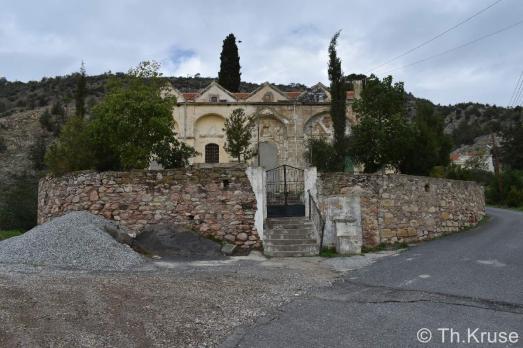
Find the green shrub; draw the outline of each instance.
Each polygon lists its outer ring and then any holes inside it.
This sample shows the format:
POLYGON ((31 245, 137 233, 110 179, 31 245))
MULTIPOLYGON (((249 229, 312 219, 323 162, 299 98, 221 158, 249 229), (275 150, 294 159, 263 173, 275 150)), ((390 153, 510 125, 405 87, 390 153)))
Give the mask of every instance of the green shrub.
POLYGON ((331 257, 336 257, 341 255, 337 254, 336 249, 335 247, 324 247, 320 252, 320 256, 322 257, 326 257, 330 258, 331 257))
POLYGON ((523 206, 523 190, 519 189, 515 186, 511 186, 508 191, 506 195, 505 202, 507 206, 512 207, 518 207, 523 206))
POLYGON ((82 118, 77 116, 72 116, 65 124, 58 140, 49 146, 44 158, 44 162, 53 174, 58 175, 73 171, 89 169, 94 169, 96 166, 94 156, 94 147, 87 126, 87 121, 82 118))
POLYGON ((3 240, 23 234, 23 231, 21 230, 3 230, 1 231, 0 232, 0 241, 3 240))
POLYGON ((77 116, 72 118, 65 124, 58 140, 49 147, 45 157, 45 162, 52 173, 61 174, 71 171, 91 169, 103 170, 122 170, 147 168, 152 157, 165 168, 187 165, 188 159, 196 154, 193 148, 178 141, 175 137, 172 114, 172 108, 175 102, 174 98, 162 97, 160 92, 164 82, 159 78, 158 67, 155 63, 143 62, 123 79, 111 78, 108 84, 108 92, 102 101, 93 108, 92 117, 87 120, 77 116))
POLYGON ((328 172, 343 171, 344 167, 344 163, 336 160, 336 151, 333 144, 325 138, 310 138, 307 143, 306 150, 304 155, 307 162, 312 165, 316 167, 318 171, 323 172, 328 172))
POLYGON ((486 189, 486 197, 487 203, 496 205, 514 207, 523 207, 523 171, 517 170, 505 170, 502 174, 502 180, 501 191, 500 188, 498 177, 493 176, 489 184, 486 189))
POLYGON ((36 225, 37 214, 38 179, 36 177, 26 174, 15 175, 9 178, 0 184, 0 190, 3 194, 0 197, 0 230, 8 230, 17 229, 28 230, 36 225))

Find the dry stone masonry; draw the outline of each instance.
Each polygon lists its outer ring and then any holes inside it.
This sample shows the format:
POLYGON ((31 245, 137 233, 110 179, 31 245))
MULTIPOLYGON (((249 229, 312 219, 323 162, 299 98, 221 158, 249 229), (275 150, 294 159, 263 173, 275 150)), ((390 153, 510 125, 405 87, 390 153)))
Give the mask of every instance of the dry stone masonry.
POLYGON ((336 241, 335 227, 333 221, 348 218, 351 213, 351 203, 354 197, 359 197, 361 223, 363 246, 375 246, 380 243, 413 242, 435 238, 477 224, 485 214, 485 204, 483 186, 473 182, 404 175, 374 175, 339 173, 323 173, 318 176, 317 193, 320 208, 327 219, 325 234, 326 245, 334 245, 336 241))
POLYGON ((235 244, 243 248, 261 248, 260 239, 254 225, 254 217, 256 210, 256 199, 250 183, 243 167, 192 168, 156 171, 110 172, 78 172, 59 177, 47 177, 41 180, 39 186, 38 223, 43 223, 54 217, 61 216, 67 212, 83 210, 114 220, 134 231, 139 232, 148 224, 177 224, 190 226, 205 236, 209 236, 235 244))
MULTIPOLYGON (((161 224, 178 224, 191 227, 203 235, 225 241, 245 249, 262 248, 265 186, 262 169, 257 171, 240 166, 220 165, 209 167, 192 167, 184 169, 152 171, 110 172, 78 172, 59 177, 47 177, 41 180, 39 187, 38 220, 42 223, 71 211, 85 210, 115 221, 138 233, 148 225, 161 224)), ((306 187, 314 197, 326 221, 323 246, 344 246, 348 253, 357 252, 361 246, 370 247, 383 243, 414 242, 435 238, 477 224, 485 214, 484 190, 478 183, 404 175, 373 175, 341 173, 324 173, 317 175, 315 170, 307 170, 306 187)))

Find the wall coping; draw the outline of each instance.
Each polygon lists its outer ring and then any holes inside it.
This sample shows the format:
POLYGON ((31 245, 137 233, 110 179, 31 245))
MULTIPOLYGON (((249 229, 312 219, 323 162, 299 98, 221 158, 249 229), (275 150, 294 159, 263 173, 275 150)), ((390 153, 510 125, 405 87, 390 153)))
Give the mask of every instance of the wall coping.
POLYGON ((227 164, 209 165, 201 166, 200 164, 196 165, 192 165, 185 167, 181 168, 161 169, 155 169, 151 170, 147 169, 136 169, 117 171, 107 171, 85 170, 69 172, 61 175, 48 174, 41 179, 58 179, 90 174, 111 175, 138 174, 147 174, 149 173, 154 174, 197 171, 208 170, 232 170, 245 171, 248 166, 244 164, 239 164, 227 164))
POLYGON ((421 180, 425 180, 445 182, 451 182, 464 183, 482 186, 485 186, 475 181, 469 180, 464 180, 443 178, 424 176, 404 174, 398 173, 400 174, 391 174, 369 173, 360 173, 354 174, 356 173, 336 172, 318 172, 318 176, 327 175, 340 175, 351 176, 358 177, 356 176, 371 177, 398 177, 415 178, 421 180))

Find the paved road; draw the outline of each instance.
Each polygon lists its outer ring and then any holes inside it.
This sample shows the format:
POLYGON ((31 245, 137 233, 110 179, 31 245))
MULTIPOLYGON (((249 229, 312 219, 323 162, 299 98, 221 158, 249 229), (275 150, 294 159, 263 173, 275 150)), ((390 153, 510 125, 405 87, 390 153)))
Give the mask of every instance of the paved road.
MULTIPOLYGON (((225 342, 223 346, 242 347, 405 347, 460 346, 523 347, 523 266, 523 213, 499 209, 489 208, 490 222, 477 228, 437 240, 421 244, 393 257, 385 257, 369 267, 349 273, 331 289, 319 291, 289 304, 250 327, 242 327, 225 342), (520 340, 513 344, 497 335, 497 343, 488 344, 486 335, 481 337, 481 331, 490 333, 490 337, 494 340, 494 332, 516 332, 520 340), (415 335, 422 327, 431 330, 432 338, 429 344, 420 344, 415 335), (453 329, 455 333, 451 335, 447 329, 453 329)), ((511 342, 515 341, 515 334, 511 335, 511 342)))

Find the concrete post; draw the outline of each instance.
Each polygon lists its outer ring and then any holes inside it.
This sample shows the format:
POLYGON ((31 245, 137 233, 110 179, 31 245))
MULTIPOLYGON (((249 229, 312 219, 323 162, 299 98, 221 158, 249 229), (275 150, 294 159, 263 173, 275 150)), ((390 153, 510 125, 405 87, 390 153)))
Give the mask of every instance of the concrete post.
POLYGON ((251 184, 254 194, 255 194, 257 207, 255 215, 255 226, 259 236, 263 242, 264 222, 267 216, 267 208, 266 204, 267 200, 266 185, 266 173, 263 167, 247 167, 246 172, 247 176, 251 184))
POLYGON ((305 213, 306 217, 309 217, 309 200, 308 193, 309 191, 318 204, 317 195, 317 167, 308 167, 304 169, 304 187, 305 213))

